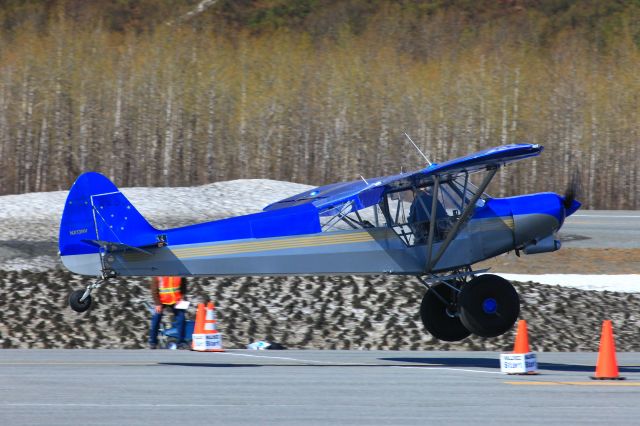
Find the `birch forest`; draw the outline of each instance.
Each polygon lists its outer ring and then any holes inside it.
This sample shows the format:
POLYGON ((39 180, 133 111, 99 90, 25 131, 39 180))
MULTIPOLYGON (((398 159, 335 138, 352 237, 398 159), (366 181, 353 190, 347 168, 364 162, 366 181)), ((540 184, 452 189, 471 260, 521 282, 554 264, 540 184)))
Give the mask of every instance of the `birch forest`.
POLYGON ((575 172, 582 185, 579 198, 587 209, 640 209, 640 2, 557 1, 563 8, 552 8, 547 1, 438 2, 402 1, 156 1, 35 1, 27 2, 7 1, 0 11, 0 194, 66 190, 82 171, 100 171, 120 186, 188 186, 241 178, 269 178, 317 185, 395 173, 424 166, 420 156, 404 137, 406 131, 434 163, 497 145, 526 142, 545 146, 542 156, 517 163, 503 170, 488 191, 494 196, 543 191, 563 192, 575 172))

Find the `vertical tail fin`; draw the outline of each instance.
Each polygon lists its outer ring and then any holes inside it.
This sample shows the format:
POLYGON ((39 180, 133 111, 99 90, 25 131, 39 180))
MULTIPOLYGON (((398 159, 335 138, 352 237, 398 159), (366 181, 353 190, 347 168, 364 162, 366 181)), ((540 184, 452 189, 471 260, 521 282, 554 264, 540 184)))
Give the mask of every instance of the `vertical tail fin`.
POLYGON ((133 206, 111 181, 101 174, 93 172, 88 172, 79 176, 71 188, 67 197, 60 225, 59 242, 59 250, 64 262, 67 267, 75 272, 64 260, 66 256, 93 254, 99 254, 100 248, 94 241, 112 242, 135 247, 155 244, 158 232, 133 206))

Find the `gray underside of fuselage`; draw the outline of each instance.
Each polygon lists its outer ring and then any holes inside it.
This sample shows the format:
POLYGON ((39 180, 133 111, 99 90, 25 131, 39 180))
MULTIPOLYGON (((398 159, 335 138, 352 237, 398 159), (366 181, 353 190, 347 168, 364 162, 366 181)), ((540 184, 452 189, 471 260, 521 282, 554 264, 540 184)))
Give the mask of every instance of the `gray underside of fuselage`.
POLYGON ((520 215, 514 216, 514 243, 516 247, 550 236, 560 228, 560 224, 557 219, 553 216, 545 214, 537 214, 532 214, 520 215))
MULTIPOLYGON (((388 228, 370 228, 299 236, 231 241, 163 247, 147 249, 149 254, 129 251, 109 253, 104 256, 105 267, 112 270, 119 276, 162 276, 166 275, 223 276, 332 275, 424 274, 427 269, 427 244, 408 247, 394 231, 388 228)), ((513 249, 512 224, 499 218, 490 218, 471 221, 462 228, 432 271, 441 271, 459 268, 513 249)), ((101 262, 98 254, 63 256, 63 262, 67 268, 74 272, 87 275, 101 275, 101 262)), ((433 243, 432 260, 437 254, 443 242, 433 243)))

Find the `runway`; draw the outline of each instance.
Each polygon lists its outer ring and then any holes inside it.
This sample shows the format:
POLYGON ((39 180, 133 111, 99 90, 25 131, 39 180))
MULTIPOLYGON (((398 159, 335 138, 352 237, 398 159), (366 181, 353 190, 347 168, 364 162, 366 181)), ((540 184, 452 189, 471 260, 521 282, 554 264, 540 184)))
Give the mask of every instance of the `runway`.
POLYGON ((582 423, 637 424, 640 409, 637 404, 640 393, 640 353, 619 353, 618 361, 624 381, 591 381, 597 353, 538 353, 540 374, 533 376, 509 376, 499 373, 498 353, 482 352, 314 351, 256 351, 232 350, 225 353, 196 353, 187 351, 145 350, 2 350, 0 354, 0 424, 94 424, 99 425, 144 424, 277 424, 296 425, 305 424, 404 425, 427 424, 573 424, 582 423))
POLYGON ((575 214, 567 218, 559 233, 564 247, 581 248, 616 248, 620 249, 633 248, 640 248, 640 211, 600 211, 578 210, 575 214))

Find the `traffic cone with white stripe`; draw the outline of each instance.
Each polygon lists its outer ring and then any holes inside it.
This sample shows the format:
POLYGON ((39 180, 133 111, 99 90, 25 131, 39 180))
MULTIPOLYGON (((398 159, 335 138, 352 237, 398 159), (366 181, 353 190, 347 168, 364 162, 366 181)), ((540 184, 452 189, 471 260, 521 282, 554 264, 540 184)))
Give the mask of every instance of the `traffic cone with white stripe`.
POLYGON ((192 348, 194 351, 209 352, 224 352, 222 345, 222 336, 217 329, 216 324, 217 322, 215 312, 215 307, 213 302, 209 302, 203 314, 201 314, 201 306, 204 308, 204 305, 198 305, 198 312, 196 318, 195 332, 192 338, 192 348), (200 319, 200 324, 197 320, 200 319))

